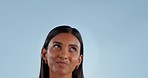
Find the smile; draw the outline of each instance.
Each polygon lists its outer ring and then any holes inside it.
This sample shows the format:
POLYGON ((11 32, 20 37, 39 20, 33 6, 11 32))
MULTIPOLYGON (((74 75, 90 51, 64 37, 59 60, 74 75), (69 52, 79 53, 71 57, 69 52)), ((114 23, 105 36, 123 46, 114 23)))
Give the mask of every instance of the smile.
POLYGON ((68 63, 60 61, 59 61, 55 63, 59 64, 68 65, 68 63))

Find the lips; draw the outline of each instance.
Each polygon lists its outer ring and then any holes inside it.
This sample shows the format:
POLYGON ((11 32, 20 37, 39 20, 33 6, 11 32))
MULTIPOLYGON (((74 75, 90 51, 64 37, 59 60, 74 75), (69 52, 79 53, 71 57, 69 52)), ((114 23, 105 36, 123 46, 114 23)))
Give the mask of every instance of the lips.
POLYGON ((58 64, 63 64, 68 65, 68 63, 63 61, 59 61, 55 62, 58 64))
POLYGON ((69 65, 69 61, 67 60, 62 60, 58 58, 57 57, 56 62, 58 65, 66 66, 69 65))

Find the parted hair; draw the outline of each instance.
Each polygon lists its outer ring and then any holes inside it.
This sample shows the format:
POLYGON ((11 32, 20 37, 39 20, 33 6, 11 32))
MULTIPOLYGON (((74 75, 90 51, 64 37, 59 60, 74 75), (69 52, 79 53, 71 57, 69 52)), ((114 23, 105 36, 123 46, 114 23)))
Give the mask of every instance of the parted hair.
MULTIPOLYGON (((68 33, 72 34, 79 40, 81 48, 80 49, 80 55, 84 56, 83 55, 83 43, 81 35, 79 31, 75 28, 73 28, 69 26, 65 25, 60 25, 62 26, 58 26, 52 29, 48 34, 44 43, 43 48, 45 48, 47 50, 49 42, 50 42, 52 38, 61 33, 68 33)), ((48 65, 48 63, 47 65, 41 56, 41 62, 40 73, 39 78, 51 78, 49 77, 50 75, 49 71, 50 73, 49 69, 50 71, 50 69, 48 65)), ((83 59, 81 63, 78 68, 79 69, 74 69, 74 71, 72 73, 72 78, 84 78, 83 71, 83 59)))

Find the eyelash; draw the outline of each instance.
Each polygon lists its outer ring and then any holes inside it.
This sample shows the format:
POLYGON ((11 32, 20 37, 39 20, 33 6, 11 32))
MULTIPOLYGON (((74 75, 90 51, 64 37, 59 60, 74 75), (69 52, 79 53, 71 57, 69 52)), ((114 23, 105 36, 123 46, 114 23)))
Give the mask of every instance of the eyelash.
POLYGON ((61 46, 58 44, 56 44, 52 47, 61 49, 61 46))
MULTIPOLYGON (((58 49, 62 49, 61 45, 57 44, 56 44, 52 47, 58 49)), ((71 47, 70 50, 70 52, 74 52, 72 51, 77 52, 77 49, 75 47, 71 47)))
POLYGON ((73 49, 75 51, 76 51, 78 50, 74 47, 71 47, 70 50, 73 49))

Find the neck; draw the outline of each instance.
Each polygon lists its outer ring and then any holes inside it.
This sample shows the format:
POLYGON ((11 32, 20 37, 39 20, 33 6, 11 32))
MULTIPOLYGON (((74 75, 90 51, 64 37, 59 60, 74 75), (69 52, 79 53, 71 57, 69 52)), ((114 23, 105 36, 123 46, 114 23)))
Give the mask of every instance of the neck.
POLYGON ((49 74, 50 72, 50 78, 72 78, 72 73, 64 74, 62 74, 50 71, 49 74))

